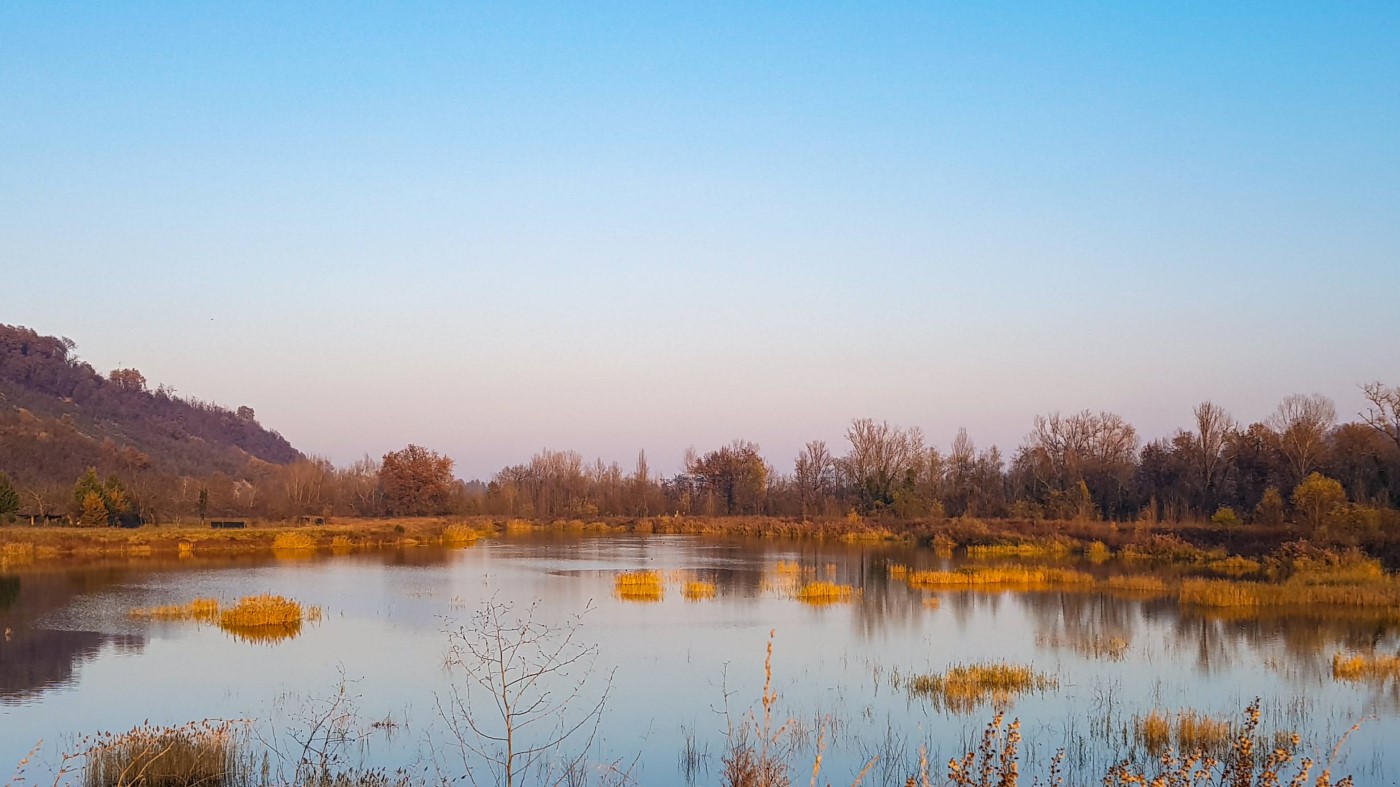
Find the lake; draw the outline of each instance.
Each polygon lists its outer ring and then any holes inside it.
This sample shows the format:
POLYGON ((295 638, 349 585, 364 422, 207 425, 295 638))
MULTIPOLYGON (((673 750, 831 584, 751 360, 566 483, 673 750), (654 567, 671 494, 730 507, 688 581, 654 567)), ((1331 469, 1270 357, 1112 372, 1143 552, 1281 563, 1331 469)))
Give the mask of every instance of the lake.
MULTIPOLYGON (((1333 774, 1354 774, 1358 784, 1396 784, 1400 776, 1400 689, 1393 680, 1340 681, 1332 676, 1332 654, 1360 650, 1393 653, 1400 647, 1394 616, 1353 616, 1322 610, 1267 616, 1213 616, 1181 607, 1174 598, 1071 590, 926 593, 908 588, 888 567, 944 568, 964 562, 913 546, 675 536, 559 535, 536 533, 485 540, 461 548, 419 547, 332 555, 155 558, 27 566, 0 577, 0 764, 15 764, 43 739, 25 781, 50 783, 60 755, 90 733, 213 718, 250 719, 259 736, 284 751, 342 686, 354 713, 341 762, 432 773, 460 771, 461 755, 442 709, 466 676, 446 667, 454 632, 489 602, 509 604, 555 630, 577 617, 576 641, 596 653, 564 674, 546 675, 553 702, 582 685, 575 708, 584 711, 607 690, 601 719, 564 744, 582 750, 595 774, 610 762, 641 785, 718 784, 728 725, 762 709, 765 652, 771 636, 775 720, 793 720, 783 735, 793 747, 794 782, 807 783, 819 737, 825 746, 821 781, 843 786, 877 755, 863 785, 903 785, 924 746, 940 783, 945 762, 973 747, 998 704, 1020 721, 1025 781, 1062 748, 1071 784, 1095 784, 1113 761, 1151 756, 1134 720, 1156 710, 1238 720, 1248 703, 1261 697, 1263 732, 1298 732, 1300 754, 1326 759, 1335 742, 1360 721, 1339 753, 1333 774), (248 639, 197 621, 132 620, 128 610, 213 597, 226 604, 262 591, 321 607, 323 615, 287 638, 248 639), (1051 681, 1042 688, 965 707, 909 691, 911 677, 982 661, 1028 665, 1051 681), (619 572, 660 571, 665 595, 657 601, 620 598, 614 590, 619 572), (817 579, 853 587, 849 600, 814 605, 795 599, 795 588, 817 579), (713 582, 714 597, 686 598, 685 582, 713 582)), ((478 690, 471 712, 486 720, 492 707, 478 690)), ((1081 568, 1098 572, 1122 571, 1111 561, 1081 568)))

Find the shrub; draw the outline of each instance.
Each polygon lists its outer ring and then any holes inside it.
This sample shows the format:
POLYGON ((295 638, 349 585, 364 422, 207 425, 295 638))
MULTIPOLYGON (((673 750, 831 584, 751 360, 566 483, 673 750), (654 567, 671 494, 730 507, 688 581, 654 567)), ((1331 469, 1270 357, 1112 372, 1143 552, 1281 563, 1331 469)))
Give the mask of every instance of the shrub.
POLYGON ((1233 508, 1229 507, 1220 507, 1211 518, 1211 522, 1216 525, 1221 527, 1232 528, 1236 527, 1240 524, 1240 520, 1233 508))

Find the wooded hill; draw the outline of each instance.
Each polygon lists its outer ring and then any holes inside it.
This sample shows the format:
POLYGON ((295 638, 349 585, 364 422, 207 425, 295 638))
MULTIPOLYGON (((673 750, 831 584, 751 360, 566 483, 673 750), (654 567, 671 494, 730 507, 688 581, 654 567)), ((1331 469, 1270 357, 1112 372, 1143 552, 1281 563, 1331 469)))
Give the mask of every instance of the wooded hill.
POLYGON ((287 464, 303 457, 278 433, 261 426, 248 406, 232 410, 196 399, 177 397, 163 386, 150 390, 143 375, 135 369, 118 369, 104 375, 76 356, 72 339, 45 336, 25 327, 0 324, 0 469, 19 487, 36 491, 47 488, 62 496, 70 492, 76 479, 93 467, 103 476, 179 478, 220 476, 232 479, 249 479, 271 464, 287 464))

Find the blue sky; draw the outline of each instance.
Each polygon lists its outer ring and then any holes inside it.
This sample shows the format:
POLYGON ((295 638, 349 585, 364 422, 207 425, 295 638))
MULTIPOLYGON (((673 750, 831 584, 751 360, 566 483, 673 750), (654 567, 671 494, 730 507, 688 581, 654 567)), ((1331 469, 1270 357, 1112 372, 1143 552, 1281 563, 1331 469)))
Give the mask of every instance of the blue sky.
POLYGON ((342 462, 417 442, 454 455, 464 476, 484 476, 545 446, 630 462, 641 447, 669 471, 689 444, 703 450, 739 436, 759 442, 781 470, 808 438, 838 443, 850 418, 869 416, 922 427, 940 445, 965 425, 977 442, 1014 450, 1037 412, 1106 409, 1121 413, 1150 438, 1185 424, 1194 403, 1210 397, 1246 421, 1261 418, 1287 393, 1324 392, 1348 415, 1360 409, 1359 382, 1400 377, 1400 5, 1392 3, 817 4, 11 3, 0 4, 0 264, 11 276, 0 320, 71 337, 99 370, 129 364, 189 395, 254 409, 300 448, 342 462))

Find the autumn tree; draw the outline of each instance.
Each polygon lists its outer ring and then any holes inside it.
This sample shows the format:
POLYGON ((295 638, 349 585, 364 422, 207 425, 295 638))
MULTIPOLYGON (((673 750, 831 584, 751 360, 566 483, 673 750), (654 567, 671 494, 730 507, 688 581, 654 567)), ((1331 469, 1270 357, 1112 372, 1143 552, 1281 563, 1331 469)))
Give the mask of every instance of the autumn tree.
POLYGON ((725 514, 747 512, 757 513, 761 505, 769 474, 757 444, 742 440, 736 440, 729 445, 689 460, 686 472, 698 479, 703 489, 723 503, 725 514))
POLYGON ((1292 502, 1306 524, 1316 531, 1322 528, 1329 514, 1346 503, 1346 496, 1340 482, 1317 473, 1312 473, 1299 483, 1292 495, 1292 502))
POLYGON ((111 370, 108 380, 119 389, 125 391, 143 392, 147 390, 147 381, 143 374, 134 368, 120 368, 111 370))
POLYGON ((399 516, 419 516, 439 513, 445 510, 453 487, 453 460, 417 445, 411 444, 402 450, 386 453, 380 465, 379 480, 385 502, 391 514, 399 516))
POLYGON ((1400 386, 1388 387, 1377 381, 1362 386, 1363 392, 1369 404, 1367 412, 1362 414, 1365 423, 1392 442, 1400 450, 1400 386))

